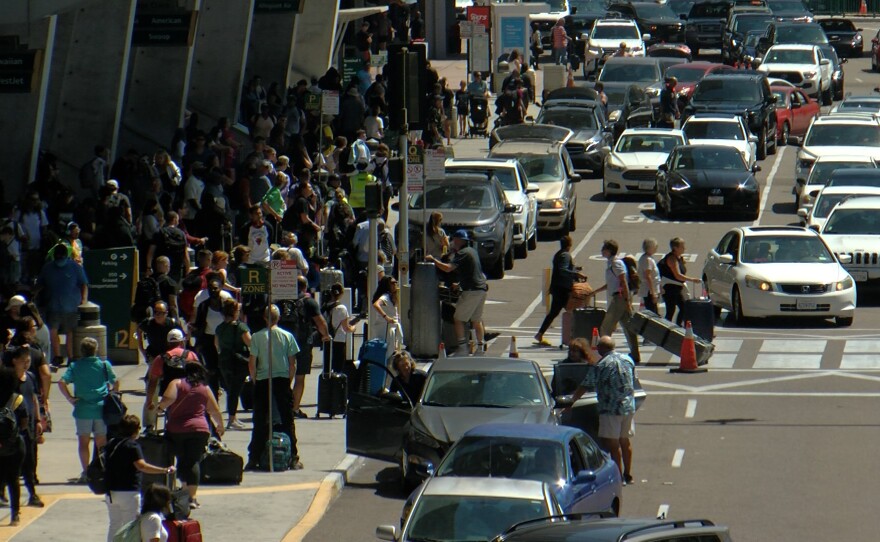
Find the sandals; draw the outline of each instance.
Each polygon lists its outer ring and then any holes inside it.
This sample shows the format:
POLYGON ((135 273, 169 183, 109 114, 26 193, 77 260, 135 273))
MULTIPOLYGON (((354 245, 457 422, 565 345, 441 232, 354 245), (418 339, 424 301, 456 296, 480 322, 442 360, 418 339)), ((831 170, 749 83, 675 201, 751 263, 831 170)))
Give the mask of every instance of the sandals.
POLYGON ((548 347, 552 346, 552 343, 551 343, 547 340, 543 338, 539 340, 535 339, 533 342, 534 345, 548 347))

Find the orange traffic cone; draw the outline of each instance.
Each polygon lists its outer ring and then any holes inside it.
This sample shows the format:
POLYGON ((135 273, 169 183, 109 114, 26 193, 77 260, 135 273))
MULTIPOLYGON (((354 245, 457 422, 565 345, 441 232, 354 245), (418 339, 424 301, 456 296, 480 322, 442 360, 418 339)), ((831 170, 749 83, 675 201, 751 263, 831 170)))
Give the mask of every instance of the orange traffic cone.
POLYGON ((707 372, 708 368, 699 367, 697 363, 695 345, 695 339, 691 323, 691 321, 686 321, 686 335, 682 343, 680 358, 680 367, 670 369, 670 373, 696 373, 707 372))
POLYGON ((447 358, 445 343, 441 341, 439 344, 438 355, 438 360, 442 360, 447 358))
POLYGON ((594 327, 592 332, 591 341, 591 351, 597 353, 598 353, 599 332, 597 327, 594 327))
POLYGON ((516 338, 515 336, 511 336, 511 340, 509 352, 509 357, 512 358, 519 358, 519 355, 516 342, 516 338))
POLYGON ((861 1, 858 14, 863 16, 867 15, 867 7, 866 0, 861 0, 861 1))

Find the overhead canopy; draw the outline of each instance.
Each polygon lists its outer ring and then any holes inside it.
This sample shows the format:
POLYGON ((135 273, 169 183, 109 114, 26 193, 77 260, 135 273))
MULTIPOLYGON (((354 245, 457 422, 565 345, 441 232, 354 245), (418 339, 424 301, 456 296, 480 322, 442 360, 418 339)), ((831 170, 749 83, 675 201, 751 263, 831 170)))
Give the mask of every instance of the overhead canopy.
POLYGON ((387 6, 376 6, 374 7, 355 8, 347 9, 340 9, 338 14, 337 25, 346 25, 353 21, 389 10, 387 6))

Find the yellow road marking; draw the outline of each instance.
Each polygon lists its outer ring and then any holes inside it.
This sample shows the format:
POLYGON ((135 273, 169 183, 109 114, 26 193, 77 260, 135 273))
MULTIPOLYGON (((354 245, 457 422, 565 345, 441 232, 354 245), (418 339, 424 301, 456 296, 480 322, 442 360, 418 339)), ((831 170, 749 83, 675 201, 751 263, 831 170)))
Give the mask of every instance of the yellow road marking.
POLYGON ((323 516, 332 501, 340 490, 340 483, 335 480, 324 480, 320 485, 306 513, 302 518, 285 536, 281 542, 301 542, 310 530, 316 526, 323 516))

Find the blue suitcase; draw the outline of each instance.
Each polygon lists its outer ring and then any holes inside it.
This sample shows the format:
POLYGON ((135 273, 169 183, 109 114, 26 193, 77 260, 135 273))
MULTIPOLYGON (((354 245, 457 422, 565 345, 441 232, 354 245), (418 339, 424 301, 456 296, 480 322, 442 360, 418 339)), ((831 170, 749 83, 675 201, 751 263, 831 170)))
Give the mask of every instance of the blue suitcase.
POLYGON ((387 372, 381 367, 386 367, 387 363, 386 356, 388 345, 384 339, 375 338, 368 341, 363 344, 360 350, 358 358, 362 363, 360 371, 362 375, 366 373, 366 378, 361 378, 361 382, 366 385, 365 392, 371 395, 377 395, 385 386, 387 372))

